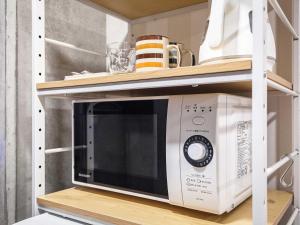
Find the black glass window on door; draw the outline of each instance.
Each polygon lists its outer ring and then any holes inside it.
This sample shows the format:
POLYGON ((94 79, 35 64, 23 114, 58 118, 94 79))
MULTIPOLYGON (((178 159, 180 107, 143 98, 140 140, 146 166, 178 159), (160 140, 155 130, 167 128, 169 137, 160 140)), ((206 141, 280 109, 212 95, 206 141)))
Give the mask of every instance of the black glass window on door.
POLYGON ((167 189, 166 168, 166 130, 167 108, 168 100, 158 100, 121 101, 117 102, 100 102, 74 103, 74 144, 75 148, 74 153, 74 176, 75 181, 91 184, 105 186, 148 194, 166 198, 168 197, 167 189))

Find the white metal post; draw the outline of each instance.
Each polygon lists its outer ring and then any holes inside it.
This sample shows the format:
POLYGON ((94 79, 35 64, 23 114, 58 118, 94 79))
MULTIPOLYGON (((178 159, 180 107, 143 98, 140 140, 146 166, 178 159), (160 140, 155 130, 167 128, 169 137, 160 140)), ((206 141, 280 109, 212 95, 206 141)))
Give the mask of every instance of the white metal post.
MULTIPOLYGON (((300 148, 299 144, 300 126, 300 97, 294 97, 293 102, 293 122, 292 127, 293 125, 293 151, 300 148)), ((299 52, 300 54, 300 49, 299 40, 294 40, 293 47, 293 80, 294 90, 299 93, 300 89, 300 78, 299 74, 300 70, 300 62, 299 64, 300 57, 299 52)), ((295 159, 294 168, 294 207, 300 209, 300 165, 299 156, 295 159)), ((300 7, 299 0, 293 0, 293 26, 298 34, 300 30, 300 7)), ((299 210, 295 210, 294 215, 296 219, 295 221, 295 225, 300 225, 300 221, 299 210)))
POLYGON ((253 223, 255 225, 267 225, 267 175, 266 171, 267 165, 267 78, 265 73, 266 55, 266 34, 267 0, 253 0, 253 67, 252 74, 253 72, 252 85, 252 139, 252 179, 253 201, 252 207, 253 223))
POLYGON ((38 214, 38 209, 36 201, 37 197, 45 193, 45 113, 43 105, 41 99, 37 96, 36 83, 43 82, 45 81, 45 44, 44 40, 45 36, 45 13, 44 0, 32 0, 32 163, 32 214, 34 215, 38 214))

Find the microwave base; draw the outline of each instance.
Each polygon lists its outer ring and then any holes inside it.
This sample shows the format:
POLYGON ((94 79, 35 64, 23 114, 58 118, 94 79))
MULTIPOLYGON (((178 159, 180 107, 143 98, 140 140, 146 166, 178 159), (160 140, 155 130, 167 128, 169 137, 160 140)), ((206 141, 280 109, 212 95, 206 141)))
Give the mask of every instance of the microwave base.
POLYGON ((83 186, 82 188, 91 188, 96 189, 102 191, 109 191, 117 194, 121 194, 140 198, 150 200, 158 201, 164 203, 168 203, 168 204, 193 210, 202 211, 200 212, 210 213, 218 215, 222 215, 230 212, 244 202, 245 200, 246 199, 250 197, 252 193, 251 188, 250 188, 245 191, 239 196, 235 198, 232 207, 229 208, 224 212, 209 210, 190 207, 184 206, 185 205, 172 204, 168 199, 155 196, 150 196, 152 195, 146 194, 138 193, 126 190, 123 190, 115 188, 96 185, 84 183, 73 181, 72 183, 76 185, 83 186))

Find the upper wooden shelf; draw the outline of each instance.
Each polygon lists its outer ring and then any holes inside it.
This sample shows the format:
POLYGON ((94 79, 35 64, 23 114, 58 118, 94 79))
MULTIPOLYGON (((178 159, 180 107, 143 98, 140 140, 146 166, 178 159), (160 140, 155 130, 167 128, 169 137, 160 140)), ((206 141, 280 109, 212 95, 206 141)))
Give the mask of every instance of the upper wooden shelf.
POLYGON ((135 19, 152 15, 169 11, 181 8, 190 6, 201 3, 207 2, 207 0, 176 0, 151 0, 153 1, 145 0, 91 0, 94 2, 112 11, 116 12, 121 15, 130 19, 135 19))
POLYGON ((63 88, 79 86, 90 85, 102 84, 124 82, 131 82, 147 80, 168 78, 181 77, 185 77, 195 75, 203 75, 219 73, 232 72, 240 71, 251 70, 252 66, 251 60, 228 60, 217 64, 209 65, 201 65, 189 67, 183 67, 171 69, 167 69, 149 72, 140 72, 121 74, 117 74, 106 76, 102 76, 90 78, 85 78, 74 80, 50 81, 52 82, 38 83, 36 88, 39 90, 57 88, 63 88))
MULTIPOLYGON (((209 65, 201 65, 189 67, 185 67, 148 72, 120 74, 111 75, 70 80, 54 81, 37 84, 38 95, 82 94, 83 93, 118 91, 139 90, 150 90, 153 88, 160 88, 165 90, 171 88, 181 91, 181 87, 183 88, 200 85, 198 89, 194 89, 195 92, 236 92, 251 91, 252 70, 252 61, 244 59, 232 59, 209 65)), ((277 89, 279 91, 281 86, 289 91, 293 89, 292 83, 273 73, 267 71, 268 79, 268 85, 271 90, 277 89)), ((167 94, 172 92, 165 92, 167 94)))
MULTIPOLYGON (((175 206, 168 204, 125 195, 118 194, 104 191, 85 188, 73 188, 39 197, 37 200, 40 207, 44 210, 52 211, 66 215, 75 215, 87 218, 91 220, 123 225, 160 225, 164 224, 181 225, 185 224, 198 225, 252 225, 252 204, 250 198, 231 212, 220 216, 175 206)), ((279 191, 269 191, 268 196, 268 225, 274 225, 278 224, 292 202, 293 197, 290 193, 279 191)))

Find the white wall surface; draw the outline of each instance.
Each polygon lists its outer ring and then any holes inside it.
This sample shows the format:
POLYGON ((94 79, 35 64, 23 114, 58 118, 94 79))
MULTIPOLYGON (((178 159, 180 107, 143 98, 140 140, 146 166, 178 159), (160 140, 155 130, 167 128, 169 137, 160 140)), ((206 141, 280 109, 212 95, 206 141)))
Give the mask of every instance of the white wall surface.
POLYGON ((132 42, 136 38, 142 35, 157 34, 163 35, 169 37, 170 41, 175 41, 180 42, 184 44, 185 48, 192 50, 196 57, 196 62, 198 62, 198 54, 200 45, 203 39, 209 13, 208 6, 207 2, 199 5, 187 8, 187 10, 180 10, 169 12, 139 20, 133 21, 132 30, 132 42))

